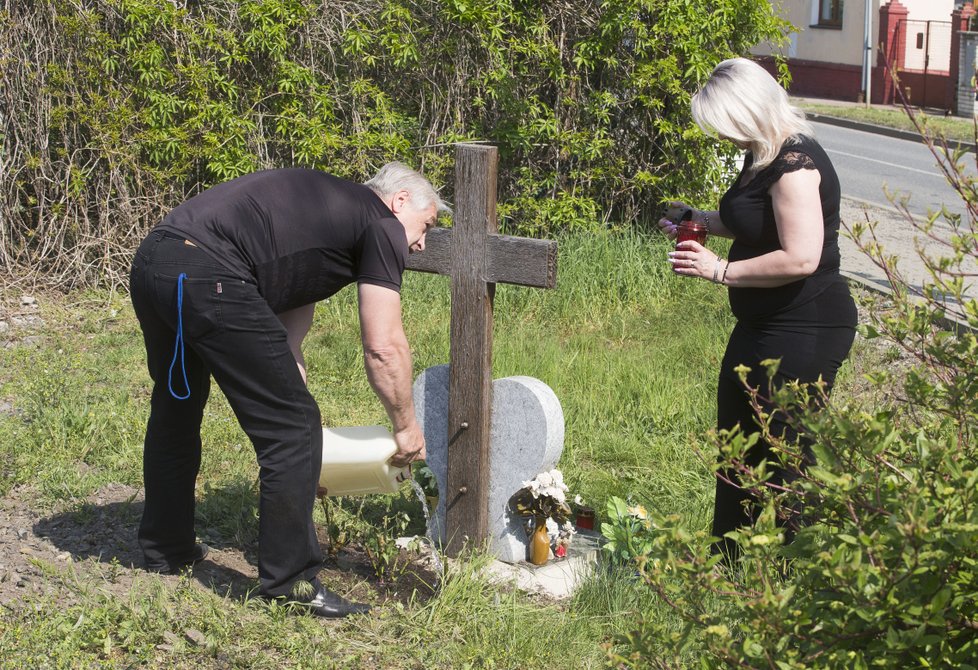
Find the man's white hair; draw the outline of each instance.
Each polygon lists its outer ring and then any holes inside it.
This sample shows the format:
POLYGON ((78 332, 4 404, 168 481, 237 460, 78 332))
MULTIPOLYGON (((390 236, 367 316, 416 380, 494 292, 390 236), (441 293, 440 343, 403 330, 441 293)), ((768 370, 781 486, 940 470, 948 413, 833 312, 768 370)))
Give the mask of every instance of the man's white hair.
POLYGON ((429 181, 419 173, 400 162, 389 162, 381 168, 374 177, 364 184, 385 200, 403 189, 411 194, 411 203, 415 210, 427 209, 434 202, 438 213, 451 213, 451 209, 440 197, 429 181))
POLYGON ((785 142, 796 141, 800 135, 814 137, 814 130, 801 110, 789 104, 787 92, 764 68, 752 61, 742 58, 724 60, 716 66, 706 84, 692 98, 692 114, 695 121, 705 132, 712 132, 736 142, 748 144, 753 155, 753 170, 758 171, 772 162, 785 142))

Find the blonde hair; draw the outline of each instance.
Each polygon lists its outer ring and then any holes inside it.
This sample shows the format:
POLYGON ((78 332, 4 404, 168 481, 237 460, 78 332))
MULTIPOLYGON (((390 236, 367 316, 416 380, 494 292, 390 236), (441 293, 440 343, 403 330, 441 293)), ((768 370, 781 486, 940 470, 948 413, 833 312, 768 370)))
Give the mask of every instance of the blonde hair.
POLYGON ((429 181, 419 173, 400 162, 395 161, 386 164, 378 171, 376 175, 364 184, 382 198, 386 198, 402 190, 408 191, 411 195, 411 203, 415 210, 423 210, 435 203, 437 212, 451 214, 451 209, 440 197, 429 181))
POLYGON ((789 104, 787 92, 767 71, 755 62, 742 58, 724 60, 716 66, 706 84, 692 98, 692 114, 695 121, 705 132, 714 132, 727 139, 748 145, 753 155, 752 171, 759 171, 772 162, 785 142, 797 142, 800 136, 814 136, 814 131, 801 110, 789 104))

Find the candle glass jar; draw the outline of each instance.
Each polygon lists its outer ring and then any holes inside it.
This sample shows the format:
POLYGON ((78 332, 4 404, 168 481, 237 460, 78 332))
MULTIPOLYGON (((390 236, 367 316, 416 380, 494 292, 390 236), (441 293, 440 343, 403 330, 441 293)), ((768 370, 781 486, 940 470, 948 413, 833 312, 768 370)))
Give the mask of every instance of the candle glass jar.
POLYGON ((578 528, 592 530, 594 529, 595 511, 589 507, 581 507, 577 509, 576 518, 576 522, 575 524, 578 528))
POLYGON ((705 224, 701 222, 694 222, 691 220, 684 220, 679 223, 676 241, 677 243, 689 240, 694 240, 701 245, 705 245, 707 240, 707 229, 705 224))

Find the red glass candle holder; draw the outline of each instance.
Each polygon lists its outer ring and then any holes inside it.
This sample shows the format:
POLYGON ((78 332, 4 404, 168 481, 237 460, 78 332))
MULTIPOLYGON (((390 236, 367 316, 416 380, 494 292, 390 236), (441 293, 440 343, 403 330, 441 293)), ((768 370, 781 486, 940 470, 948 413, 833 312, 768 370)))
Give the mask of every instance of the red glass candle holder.
POLYGON ((592 530, 594 529, 595 511, 590 508, 585 507, 577 509, 575 525, 579 528, 592 530))
POLYGON ((700 222, 694 222, 690 220, 684 220, 680 222, 676 239, 676 243, 690 240, 694 240, 701 245, 705 245, 708 237, 706 225, 700 222))

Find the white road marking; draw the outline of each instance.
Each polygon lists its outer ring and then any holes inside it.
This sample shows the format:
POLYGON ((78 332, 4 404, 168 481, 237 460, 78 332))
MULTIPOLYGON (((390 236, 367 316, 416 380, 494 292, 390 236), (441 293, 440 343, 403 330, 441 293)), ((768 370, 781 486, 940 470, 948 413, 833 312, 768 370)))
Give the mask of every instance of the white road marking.
POLYGON ((872 162, 888 166, 894 168, 911 171, 931 176, 943 177, 943 174, 938 172, 928 171, 902 165, 892 163, 859 155, 849 153, 832 149, 826 149, 826 153, 833 153, 853 158, 872 162))

